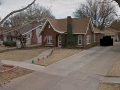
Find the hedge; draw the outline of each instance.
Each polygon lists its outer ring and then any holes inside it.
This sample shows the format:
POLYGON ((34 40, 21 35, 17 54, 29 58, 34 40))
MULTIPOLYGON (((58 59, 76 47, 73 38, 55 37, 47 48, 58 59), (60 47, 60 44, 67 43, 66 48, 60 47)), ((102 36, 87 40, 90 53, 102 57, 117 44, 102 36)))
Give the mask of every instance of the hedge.
POLYGON ((16 42, 14 41, 3 41, 3 45, 8 46, 16 46, 16 42))

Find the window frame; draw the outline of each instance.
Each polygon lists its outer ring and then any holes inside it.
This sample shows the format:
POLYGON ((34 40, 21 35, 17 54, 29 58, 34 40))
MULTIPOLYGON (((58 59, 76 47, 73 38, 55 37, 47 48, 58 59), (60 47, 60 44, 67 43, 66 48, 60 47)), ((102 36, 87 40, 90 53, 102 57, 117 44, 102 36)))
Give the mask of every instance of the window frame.
POLYGON ((30 32, 28 35, 27 33, 27 38, 30 39, 31 37, 30 32))
POLYGON ((82 35, 78 35, 78 45, 81 45, 82 45, 82 35), (79 40, 81 40, 81 44, 79 42, 79 40), (79 39, 79 37, 80 37, 80 38, 79 39))
POLYGON ((94 42, 96 42, 96 34, 94 34, 94 42))
POLYGON ((50 24, 49 26, 48 24, 48 28, 51 28, 50 24))
POLYGON ((52 44, 53 42, 53 40, 52 35, 48 35, 47 38, 47 44, 52 44))
POLYGON ((91 39, 90 35, 87 35, 86 38, 86 42, 87 46, 89 44, 91 44, 91 39), (88 41, 89 41, 89 42, 88 43, 88 41))

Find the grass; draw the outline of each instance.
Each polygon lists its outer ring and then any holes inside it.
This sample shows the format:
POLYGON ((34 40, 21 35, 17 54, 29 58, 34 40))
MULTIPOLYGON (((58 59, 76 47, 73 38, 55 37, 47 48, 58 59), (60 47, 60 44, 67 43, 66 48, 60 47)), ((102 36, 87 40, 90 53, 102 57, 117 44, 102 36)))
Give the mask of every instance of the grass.
POLYGON ((120 57, 114 64, 113 66, 109 71, 107 75, 108 76, 110 76, 113 77, 111 76, 116 77, 120 77, 120 57))
POLYGON ((120 84, 107 83, 101 83, 99 87, 99 90, 120 90, 120 84))
POLYGON ((0 82, 4 82, 12 79, 17 78, 24 75, 34 72, 33 70, 25 69, 26 68, 16 67, 18 68, 14 71, 8 72, 1 74, 0 75, 0 82))
MULTIPOLYGON (((109 77, 107 76, 112 77, 120 77, 120 57, 114 64, 113 66, 109 71, 106 76, 109 77)), ((99 90, 120 90, 120 82, 119 84, 115 83, 106 83, 104 82, 100 84, 99 90)))
POLYGON ((79 50, 74 50, 70 49, 66 50, 67 49, 62 50, 64 49, 60 49, 58 50, 54 50, 49 58, 46 58, 46 59, 35 62, 35 64, 43 66, 47 66, 56 62, 70 56, 79 52, 81 51, 79 50))
POLYGON ((0 53, 0 58, 3 60, 8 60, 19 61, 23 61, 28 60, 37 56, 45 50, 49 48, 38 47, 40 48, 30 48, 22 49, 18 49, 11 51, 0 53))
POLYGON ((12 48, 14 47, 12 47, 0 46, 0 51, 12 48))

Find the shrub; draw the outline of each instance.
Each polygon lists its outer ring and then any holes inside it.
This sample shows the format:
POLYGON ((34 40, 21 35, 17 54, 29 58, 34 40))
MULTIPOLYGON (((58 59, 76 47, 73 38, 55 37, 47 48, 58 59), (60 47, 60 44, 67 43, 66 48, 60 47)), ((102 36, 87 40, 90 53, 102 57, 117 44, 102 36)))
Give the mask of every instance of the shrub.
POLYGON ((3 45, 8 46, 16 46, 16 42, 14 41, 5 41, 4 40, 3 45))
POLYGON ((62 48, 65 48, 66 46, 66 44, 65 35, 62 35, 62 48))
POLYGON ((74 48, 76 47, 76 40, 72 33, 72 31, 73 29, 71 24, 68 24, 67 27, 67 47, 74 48))

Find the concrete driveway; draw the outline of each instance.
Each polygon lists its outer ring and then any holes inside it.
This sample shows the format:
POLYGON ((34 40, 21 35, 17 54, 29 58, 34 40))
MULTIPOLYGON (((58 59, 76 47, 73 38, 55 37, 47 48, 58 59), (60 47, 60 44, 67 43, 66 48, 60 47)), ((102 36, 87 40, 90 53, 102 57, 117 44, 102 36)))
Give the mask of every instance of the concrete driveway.
MULTIPOLYGON (((115 46, 106 47, 102 47, 98 46, 87 50, 85 50, 69 57, 55 63, 47 67, 41 67, 37 66, 34 68, 33 66, 33 68, 28 65, 30 69, 36 70, 36 72, 29 74, 19 78, 17 78, 11 81, 11 82, 0 87, 0 90, 98 90, 99 86, 99 83, 103 81, 104 79, 104 77, 117 59, 118 59, 120 51, 120 43, 118 42, 113 45, 115 46)), ((14 63, 13 61, 13 64, 15 64, 19 66, 21 64, 14 63)), ((24 65, 23 67, 25 67, 24 65)))

